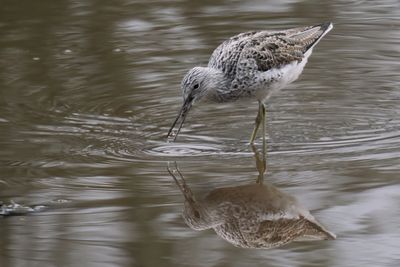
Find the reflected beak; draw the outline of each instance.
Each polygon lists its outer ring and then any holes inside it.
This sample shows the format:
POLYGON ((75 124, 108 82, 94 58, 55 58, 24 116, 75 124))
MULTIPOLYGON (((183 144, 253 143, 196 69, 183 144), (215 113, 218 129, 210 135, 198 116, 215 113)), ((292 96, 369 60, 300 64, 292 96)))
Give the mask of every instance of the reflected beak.
POLYGON ((173 137, 173 141, 175 141, 183 125, 187 115, 192 105, 192 100, 193 100, 190 96, 188 97, 187 97, 182 106, 179 112, 177 117, 169 130, 167 135, 167 139, 169 139, 172 135, 173 137), (173 135, 173 131, 180 120, 179 126, 175 135, 173 135))
POLYGON ((179 169, 176 162, 175 163, 175 169, 178 174, 180 179, 181 179, 181 181, 180 183, 175 173, 175 171, 170 168, 170 162, 168 162, 168 166, 167 169, 172 178, 173 178, 179 189, 182 193, 187 202, 191 204, 195 204, 197 202, 196 201, 192 192, 188 186, 187 185, 184 177, 183 176, 183 175, 179 169))

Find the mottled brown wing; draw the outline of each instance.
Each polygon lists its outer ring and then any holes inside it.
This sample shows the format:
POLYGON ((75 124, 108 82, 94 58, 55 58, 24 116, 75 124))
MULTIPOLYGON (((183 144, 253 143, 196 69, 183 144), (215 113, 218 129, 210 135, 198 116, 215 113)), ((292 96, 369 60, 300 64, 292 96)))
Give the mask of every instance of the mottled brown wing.
POLYGON ((296 28, 283 31, 274 31, 246 32, 233 37, 222 43, 213 53, 209 61, 208 67, 216 68, 225 73, 227 77, 233 80, 239 73, 239 76, 248 76, 249 72, 256 71, 267 71, 273 68, 279 68, 294 61, 301 61, 305 53, 315 45, 323 36, 331 26, 331 23, 325 23, 320 25, 300 28, 296 28))
POLYGON ((285 31, 272 33, 270 32, 260 32, 254 35, 248 40, 247 44, 243 49, 239 58, 237 66, 237 73, 243 71, 247 72, 252 70, 263 71, 267 71, 273 68, 280 68, 295 61, 300 62, 309 50, 313 48, 324 35, 331 26, 331 23, 326 23, 314 26, 291 29, 285 31))
POLYGON ((318 240, 335 239, 335 235, 326 230, 319 225, 306 219, 302 216, 297 219, 285 219, 285 218, 269 221, 263 221, 260 225, 258 231, 250 234, 244 234, 249 246, 263 248, 267 248, 278 247, 294 241, 305 241, 318 240))
POLYGON ((279 68, 294 61, 301 61, 304 55, 304 50, 301 42, 294 39, 289 38, 282 34, 277 34, 268 36, 264 36, 262 33, 250 40, 246 46, 242 51, 237 66, 237 72, 247 72, 252 70, 259 71, 267 71, 273 68, 279 68))

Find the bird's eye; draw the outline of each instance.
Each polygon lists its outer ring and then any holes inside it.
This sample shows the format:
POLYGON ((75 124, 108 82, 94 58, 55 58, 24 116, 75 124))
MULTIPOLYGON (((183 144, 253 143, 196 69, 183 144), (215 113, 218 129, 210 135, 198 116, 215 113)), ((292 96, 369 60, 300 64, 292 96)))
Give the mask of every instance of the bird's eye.
POLYGON ((199 84, 195 84, 193 87, 193 89, 195 89, 199 88, 199 84))

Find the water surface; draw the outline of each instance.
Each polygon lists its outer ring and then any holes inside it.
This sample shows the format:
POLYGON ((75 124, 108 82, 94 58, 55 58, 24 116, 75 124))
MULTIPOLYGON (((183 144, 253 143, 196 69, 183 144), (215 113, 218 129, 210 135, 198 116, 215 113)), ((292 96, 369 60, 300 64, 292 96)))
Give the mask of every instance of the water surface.
POLYGON ((85 1, 6 1, 1 4, 0 17, 0 201, 31 206, 44 205, 49 208, 24 216, 0 217, 0 266, 176 266, 398 266, 400 262, 400 211, 398 205, 400 198, 399 170, 400 166, 400 63, 399 1, 232 1, 127 1, 105 2, 85 1), (250 30, 277 29, 316 24, 324 21, 333 21, 335 27, 315 49, 300 79, 272 98, 268 106, 268 180, 281 190, 296 197, 317 219, 338 236, 336 240, 292 244, 273 250, 252 250, 236 248, 209 231, 196 232, 186 226, 180 216, 184 199, 166 170, 168 161, 176 161, 196 192, 200 194, 219 187, 236 186, 253 181, 257 172, 250 147, 246 144, 250 136, 257 107, 256 103, 235 103, 220 105, 203 105, 193 109, 176 143, 166 143, 165 136, 181 104, 180 81, 185 72, 195 65, 205 65, 212 51, 220 42, 237 33, 250 30))

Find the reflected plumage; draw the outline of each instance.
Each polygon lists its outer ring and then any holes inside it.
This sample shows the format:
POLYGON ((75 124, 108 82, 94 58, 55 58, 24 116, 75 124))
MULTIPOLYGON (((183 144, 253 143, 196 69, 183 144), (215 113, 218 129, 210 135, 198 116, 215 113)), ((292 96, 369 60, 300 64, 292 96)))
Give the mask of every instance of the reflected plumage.
MULTIPOLYGON (((257 182, 253 184, 220 188, 213 190, 202 200, 197 200, 188 186, 180 171, 176 167, 180 182, 173 171, 169 170, 175 181, 181 190, 185 198, 185 207, 183 213, 183 217, 187 225, 194 230, 212 229, 222 238, 238 247, 249 248, 262 248, 266 249, 281 246, 293 241, 335 239, 335 235, 322 226, 306 209, 299 204, 295 198, 281 191, 271 184, 263 182, 263 173, 260 172, 257 182)), ((258 162, 257 166, 264 166, 258 162)))

